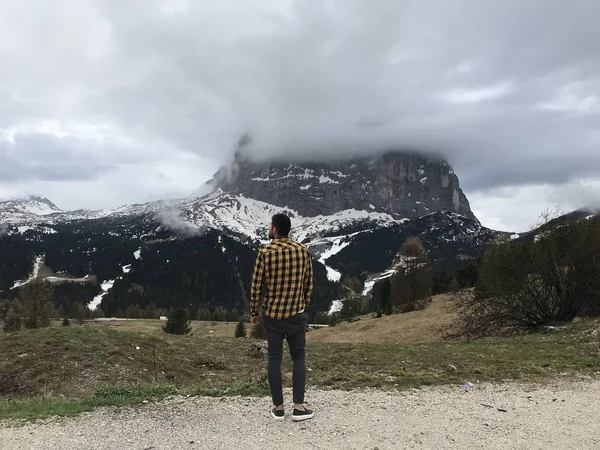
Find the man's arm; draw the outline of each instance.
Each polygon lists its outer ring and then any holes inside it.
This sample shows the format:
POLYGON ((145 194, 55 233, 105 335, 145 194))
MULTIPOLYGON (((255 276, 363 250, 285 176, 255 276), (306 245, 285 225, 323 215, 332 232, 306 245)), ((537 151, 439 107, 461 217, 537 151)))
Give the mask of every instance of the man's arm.
POLYGON ((309 304, 312 297, 313 288, 314 284, 313 278, 312 259, 309 253, 307 259, 307 266, 305 270, 304 283, 304 296, 306 305, 309 304))
POLYGON ((251 318, 258 316, 258 308, 261 301, 261 297, 264 279, 265 269, 264 256, 262 252, 263 251, 259 251, 256 261, 254 269, 252 278, 251 291, 250 310, 250 314, 251 318))

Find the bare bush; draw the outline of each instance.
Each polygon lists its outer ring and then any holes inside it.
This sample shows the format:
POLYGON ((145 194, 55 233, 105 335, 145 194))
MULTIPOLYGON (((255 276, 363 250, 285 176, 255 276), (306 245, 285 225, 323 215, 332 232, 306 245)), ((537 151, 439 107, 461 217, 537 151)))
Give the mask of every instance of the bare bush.
POLYGON ((418 310, 424 308, 431 295, 432 281, 432 272, 427 260, 427 255, 425 249, 417 238, 408 238, 403 245, 400 254, 401 261, 398 261, 398 272, 392 277, 391 286, 390 303, 398 312, 408 312, 418 310))

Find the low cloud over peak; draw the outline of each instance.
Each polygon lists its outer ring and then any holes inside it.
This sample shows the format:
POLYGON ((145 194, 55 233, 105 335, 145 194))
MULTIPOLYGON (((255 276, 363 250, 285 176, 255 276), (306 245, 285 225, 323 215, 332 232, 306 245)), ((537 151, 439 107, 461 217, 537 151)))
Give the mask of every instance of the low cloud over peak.
MULTIPOLYGON (((0 197, 38 190, 67 206, 112 206, 123 201, 144 201, 152 197, 185 194, 209 178, 216 168, 231 161, 239 136, 250 130, 255 157, 269 158, 284 154, 314 158, 408 149, 447 155, 469 197, 497 199, 500 191, 531 191, 536 206, 559 199, 552 192, 567 192, 585 180, 592 198, 600 194, 594 180, 600 179, 600 55, 598 51, 600 4, 594 0, 567 2, 561 0, 453 1, 451 5, 443 0, 395 1, 330 0, 323 2, 256 0, 241 2, 233 0, 148 0, 142 9, 133 1, 93 0, 85 2, 28 0, 17 2, 0 0, 0 157, 3 161, 0 197)), ((510 227, 518 226, 515 219, 502 219, 509 201, 489 218, 510 227)))

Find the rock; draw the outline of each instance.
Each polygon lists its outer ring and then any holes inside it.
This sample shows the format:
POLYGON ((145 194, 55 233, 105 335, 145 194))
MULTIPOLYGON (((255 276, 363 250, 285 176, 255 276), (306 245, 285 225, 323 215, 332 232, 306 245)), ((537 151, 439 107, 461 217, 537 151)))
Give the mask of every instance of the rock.
POLYGON ((455 372, 457 371, 457 367, 455 365, 451 364, 448 365, 448 370, 455 372))
POLYGON ((259 342, 255 343, 252 343, 250 347, 249 352, 250 356, 257 358, 265 358, 268 354, 268 344, 265 342, 259 342))
POLYGON ((231 167, 222 167, 208 184, 229 193, 238 194, 282 207, 288 207, 307 217, 332 214, 349 209, 388 213, 400 218, 416 218, 435 211, 449 210, 469 218, 474 219, 468 200, 459 185, 459 180, 449 164, 440 158, 405 152, 391 152, 377 156, 334 161, 327 163, 299 162, 263 163, 251 160, 241 151, 237 152, 231 167))

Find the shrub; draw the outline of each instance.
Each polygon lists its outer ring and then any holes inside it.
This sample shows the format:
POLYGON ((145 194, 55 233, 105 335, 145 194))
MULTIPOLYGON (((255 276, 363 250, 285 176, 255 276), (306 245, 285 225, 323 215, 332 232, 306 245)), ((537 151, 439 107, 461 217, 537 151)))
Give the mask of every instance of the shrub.
POLYGON ((531 242, 513 242, 498 244, 488 250, 483 259, 476 288, 463 296, 459 308, 461 334, 474 337, 528 332, 544 325, 556 322, 570 322, 577 316, 600 315, 599 300, 600 282, 600 217, 560 226, 546 231, 531 242))
POLYGON ((177 308, 169 311, 167 318, 167 323, 162 327, 164 332, 170 334, 181 335, 185 335, 190 333, 191 329, 190 320, 190 316, 189 311, 185 308, 177 308))
POLYGON ((243 321, 239 321, 235 330, 234 338, 240 338, 244 337, 244 339, 247 335, 245 325, 243 321))

